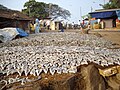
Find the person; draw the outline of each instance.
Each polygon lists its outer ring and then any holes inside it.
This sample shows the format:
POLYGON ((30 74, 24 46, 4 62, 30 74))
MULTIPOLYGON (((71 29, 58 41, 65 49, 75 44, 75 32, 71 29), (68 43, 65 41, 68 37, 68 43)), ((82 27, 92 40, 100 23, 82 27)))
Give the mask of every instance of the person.
POLYGON ((48 31, 50 28, 50 20, 47 20, 46 23, 48 31))
POLYGON ((84 32, 84 19, 81 24, 80 22, 80 29, 83 34, 84 32))
POLYGON ((84 25, 85 23, 83 19, 82 23, 84 27, 84 25))
POLYGON ((77 29, 81 28, 80 27, 80 20, 79 20, 77 25, 77 29))
POLYGON ((84 19, 82 23, 80 23, 81 27, 82 28, 80 28, 82 33, 85 34, 89 34, 89 32, 91 29, 90 28, 86 29, 85 30, 85 26, 84 19))
POLYGON ((30 22, 30 32, 33 33, 34 31, 34 26, 32 22, 30 22))
POLYGON ((84 27, 83 23, 80 23, 81 29, 85 28, 84 27))
POLYGON ((59 27, 62 33, 63 32, 64 32, 63 24, 61 22, 59 23, 59 27))
POLYGON ((36 19, 35 22, 34 26, 35 28, 35 33, 39 33, 40 28, 40 24, 38 19, 36 19))
POLYGON ((74 29, 75 25, 74 27, 74 22, 72 22, 72 29, 74 29))
POLYGON ((89 30, 91 28, 90 21, 88 22, 88 26, 87 26, 89 30))

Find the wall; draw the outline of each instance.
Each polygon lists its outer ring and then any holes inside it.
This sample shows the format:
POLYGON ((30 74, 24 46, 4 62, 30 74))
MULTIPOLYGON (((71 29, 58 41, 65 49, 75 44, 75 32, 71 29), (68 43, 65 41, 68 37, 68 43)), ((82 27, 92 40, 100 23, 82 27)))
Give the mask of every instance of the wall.
POLYGON ((113 28, 113 19, 103 19, 103 22, 105 22, 105 28, 113 28))
POLYGON ((29 25, 29 21, 25 20, 16 20, 4 18, 0 18, 0 28, 13 27, 22 28, 24 30, 29 30, 28 23, 29 25))

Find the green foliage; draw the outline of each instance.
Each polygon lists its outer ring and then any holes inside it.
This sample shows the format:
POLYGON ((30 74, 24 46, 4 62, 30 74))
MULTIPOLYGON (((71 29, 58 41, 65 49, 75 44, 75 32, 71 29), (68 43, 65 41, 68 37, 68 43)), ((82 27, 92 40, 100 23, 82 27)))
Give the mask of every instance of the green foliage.
POLYGON ((111 9, 120 8, 120 1, 118 0, 110 0, 109 2, 104 5, 102 5, 104 9, 111 9))
POLYGON ((83 19, 87 19, 85 18, 91 19, 91 15, 89 14, 82 16, 83 19))
POLYGON ((30 17, 41 18, 45 18, 50 16, 52 19, 55 19, 60 17, 64 19, 67 19, 68 16, 69 18, 71 14, 70 13, 68 10, 62 8, 55 4, 47 4, 43 2, 37 2, 34 0, 30 0, 24 4, 25 9, 22 10, 22 12, 30 16, 30 17))
POLYGON ((48 12, 45 11, 45 5, 47 5, 43 2, 37 2, 34 0, 30 0, 24 4, 24 7, 27 9, 23 9, 22 12, 30 16, 31 17, 39 18, 43 18, 48 17, 48 12))

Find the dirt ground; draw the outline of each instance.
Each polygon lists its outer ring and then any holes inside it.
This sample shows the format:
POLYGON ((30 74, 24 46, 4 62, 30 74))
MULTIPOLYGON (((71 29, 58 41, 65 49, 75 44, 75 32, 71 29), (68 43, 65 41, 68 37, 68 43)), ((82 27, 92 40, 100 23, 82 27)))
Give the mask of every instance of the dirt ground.
POLYGON ((120 45, 120 32, 116 32, 110 31, 112 32, 109 31, 105 31, 107 32, 97 32, 102 35, 102 37, 111 41, 120 45))
MULTIPOLYGON (((102 37, 115 43, 120 45, 120 30, 91 30, 90 29, 89 34, 94 34, 102 37)), ((70 32, 79 32, 81 31, 77 29, 75 30, 71 30, 73 29, 69 30, 65 30, 65 31, 70 32)))

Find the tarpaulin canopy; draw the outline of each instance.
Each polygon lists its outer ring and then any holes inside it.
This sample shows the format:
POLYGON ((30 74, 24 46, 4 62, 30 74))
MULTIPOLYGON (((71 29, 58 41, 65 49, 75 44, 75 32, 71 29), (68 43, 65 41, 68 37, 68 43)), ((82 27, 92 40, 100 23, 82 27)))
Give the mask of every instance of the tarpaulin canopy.
POLYGON ((120 10, 117 10, 116 13, 118 17, 119 21, 120 19, 120 10))
POLYGON ((115 11, 108 11, 106 12, 96 12, 90 13, 92 18, 98 18, 96 19, 100 18, 99 19, 112 18, 117 16, 115 11))

